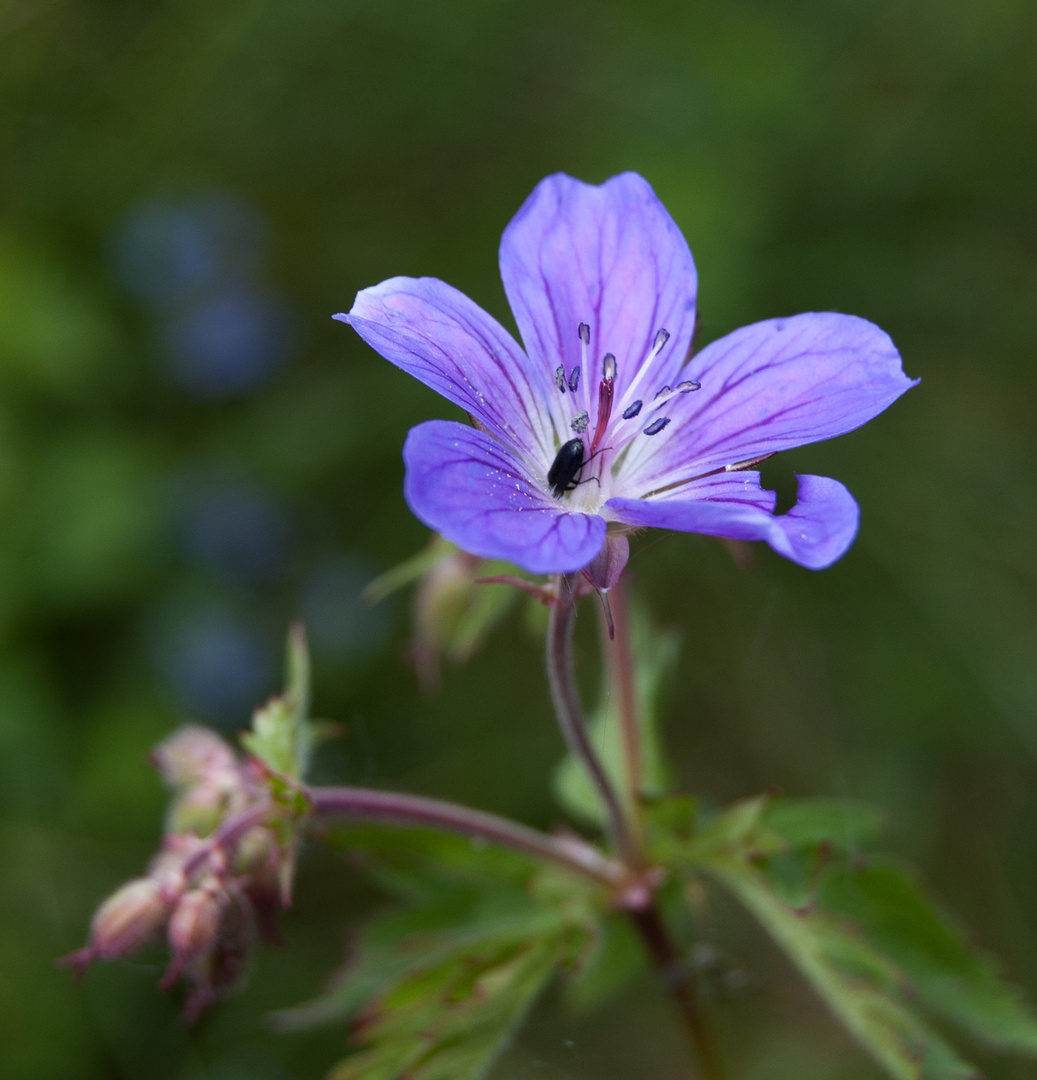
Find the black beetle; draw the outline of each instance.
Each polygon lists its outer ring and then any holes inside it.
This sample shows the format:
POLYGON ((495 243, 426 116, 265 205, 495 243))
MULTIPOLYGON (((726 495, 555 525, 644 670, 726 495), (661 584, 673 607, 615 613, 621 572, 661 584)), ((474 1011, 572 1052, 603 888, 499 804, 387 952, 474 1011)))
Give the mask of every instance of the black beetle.
POLYGON ((574 437, 561 446, 547 474, 547 480, 553 495, 557 498, 577 485, 577 478, 584 463, 584 444, 582 438, 574 437))

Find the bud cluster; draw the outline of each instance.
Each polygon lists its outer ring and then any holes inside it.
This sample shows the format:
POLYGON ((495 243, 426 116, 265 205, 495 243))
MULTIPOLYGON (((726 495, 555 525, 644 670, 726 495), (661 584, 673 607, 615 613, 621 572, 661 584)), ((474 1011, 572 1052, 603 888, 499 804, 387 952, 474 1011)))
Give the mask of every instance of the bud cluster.
POLYGON ((294 849, 282 828, 283 814, 272 797, 269 772, 255 759, 242 760, 226 742, 208 729, 187 725, 156 748, 152 760, 174 792, 161 848, 152 860, 147 875, 125 883, 102 904, 92 920, 89 944, 59 961, 82 973, 96 960, 127 958, 165 935, 172 958, 159 986, 167 990, 182 977, 191 987, 182 1015, 189 1022, 242 979, 257 939, 280 943, 275 914, 287 904, 294 849))

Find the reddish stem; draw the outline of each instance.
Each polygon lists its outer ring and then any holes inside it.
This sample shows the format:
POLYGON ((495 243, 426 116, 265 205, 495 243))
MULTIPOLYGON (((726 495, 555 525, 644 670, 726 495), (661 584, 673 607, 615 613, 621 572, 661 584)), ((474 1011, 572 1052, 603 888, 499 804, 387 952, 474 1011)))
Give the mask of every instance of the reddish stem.
POLYGON ((523 853, 539 860, 552 862, 613 889, 622 885, 627 877, 624 868, 578 837, 549 835, 504 818, 441 800, 388 791, 350 787, 310 787, 302 789, 313 817, 336 817, 401 825, 434 828, 488 841, 523 853))

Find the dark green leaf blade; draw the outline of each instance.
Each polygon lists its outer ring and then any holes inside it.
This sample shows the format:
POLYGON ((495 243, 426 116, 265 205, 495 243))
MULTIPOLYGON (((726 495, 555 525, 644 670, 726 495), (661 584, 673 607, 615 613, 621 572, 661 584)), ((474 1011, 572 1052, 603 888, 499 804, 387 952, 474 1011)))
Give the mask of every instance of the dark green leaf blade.
POLYGON ((982 1040, 1000 1046, 1037 1055, 1037 1019, 1018 990, 1003 981, 994 961, 973 951, 953 923, 933 906, 910 875, 892 863, 874 863, 862 866, 834 867, 823 876, 819 889, 819 904, 857 923, 872 944, 893 959, 910 978, 920 1000, 982 1040))
POLYGON ((978 1080, 978 1072, 959 1058, 953 1050, 914 1013, 904 998, 899 970, 852 930, 824 912, 794 908, 778 896, 764 872, 742 858, 718 854, 702 862, 702 868, 735 895, 773 938, 844 1025, 894 1080, 978 1080))
POLYGON ((529 859, 426 830, 381 830, 360 826, 340 830, 337 840, 359 855, 381 884, 404 902, 369 921, 335 984, 317 1000, 277 1015, 274 1024, 282 1030, 296 1030, 320 1024, 350 1022, 359 1047, 330 1074, 337 1080, 471 1080, 483 1076, 554 972, 586 954, 598 933, 591 886, 570 876, 537 868, 529 859))
POLYGON ((856 800, 824 798, 790 798, 780 797, 769 803, 762 822, 779 835, 791 848, 801 848, 826 843, 840 851, 851 851, 878 835, 883 827, 886 818, 880 809, 870 804, 856 800))
POLYGON ((559 943, 556 937, 507 946, 458 962, 450 962, 414 973, 397 983, 389 993, 379 996, 359 1020, 366 1046, 331 1071, 332 1080, 394 1080, 405 1075, 410 1080, 475 1080, 485 1074, 554 972, 559 958, 559 943))

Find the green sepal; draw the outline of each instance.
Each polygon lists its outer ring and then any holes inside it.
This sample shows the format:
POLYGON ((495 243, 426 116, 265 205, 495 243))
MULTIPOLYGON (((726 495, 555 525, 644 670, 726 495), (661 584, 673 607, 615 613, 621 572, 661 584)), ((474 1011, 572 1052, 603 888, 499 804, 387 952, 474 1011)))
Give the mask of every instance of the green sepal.
POLYGON ((361 602, 370 605, 379 603, 401 589, 419 581, 438 566, 443 561, 458 550, 454 545, 434 533, 426 548, 395 566, 367 584, 360 594, 361 602))
POLYGON ((293 779, 302 779, 306 772, 314 740, 313 728, 308 719, 310 703, 310 663, 304 626, 295 622, 289 631, 287 650, 285 692, 271 699, 253 714, 251 731, 244 733, 240 738, 245 749, 274 772, 293 779))

